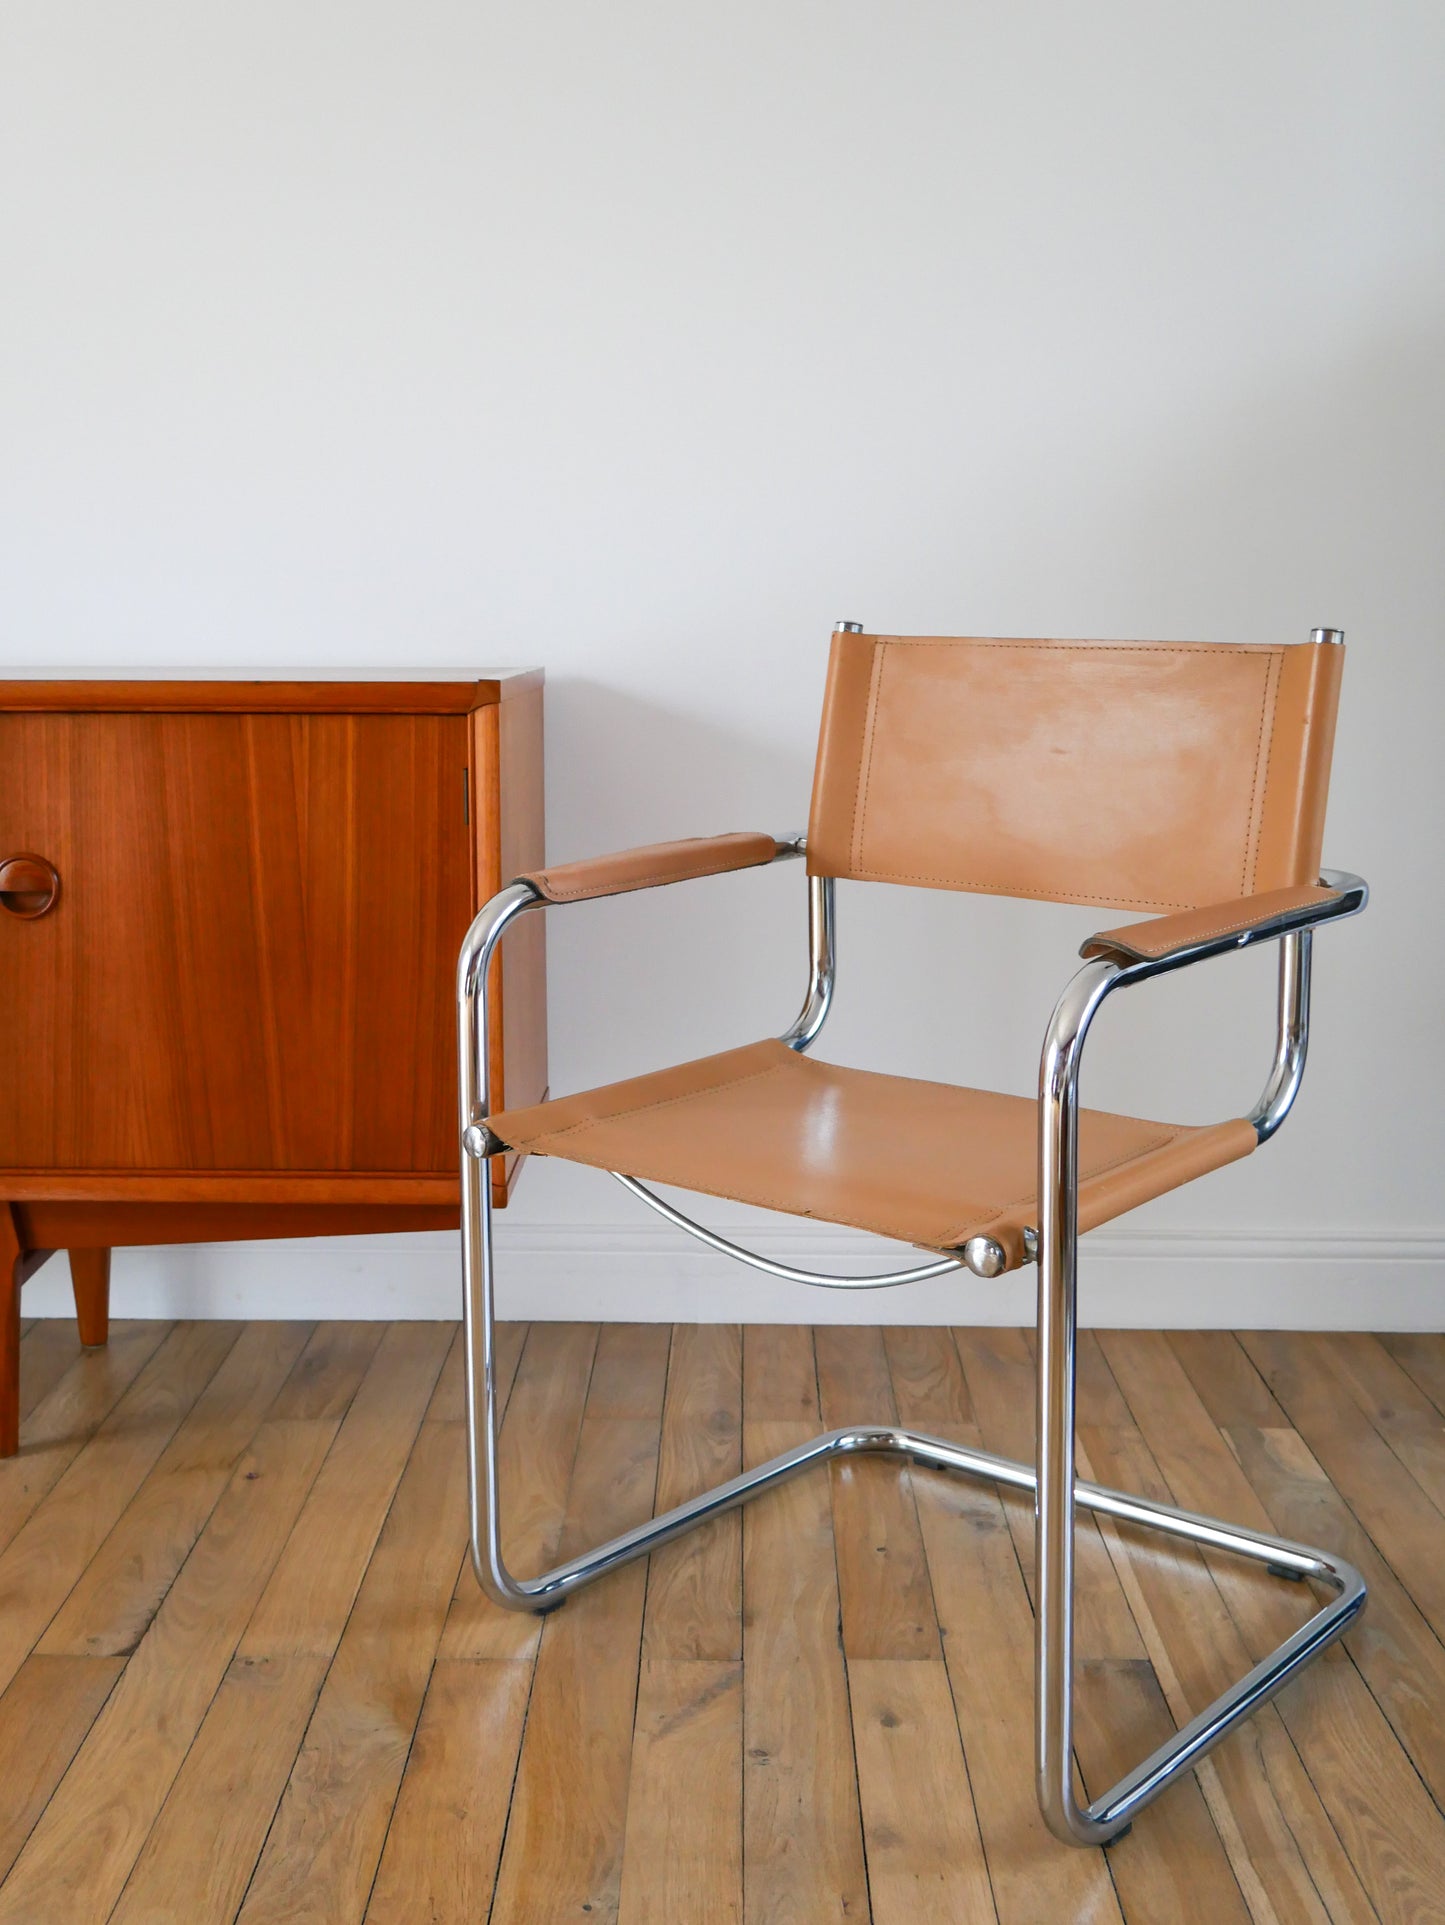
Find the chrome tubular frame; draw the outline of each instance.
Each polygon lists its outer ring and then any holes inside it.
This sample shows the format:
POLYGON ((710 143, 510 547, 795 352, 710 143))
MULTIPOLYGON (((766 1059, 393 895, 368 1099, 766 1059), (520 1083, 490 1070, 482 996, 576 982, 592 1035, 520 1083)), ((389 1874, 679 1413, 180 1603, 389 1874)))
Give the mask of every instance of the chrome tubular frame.
MULTIPOLYGON (((1037 1469, 903 1427, 870 1425, 830 1431, 531 1580, 512 1575, 503 1556, 499 1510, 494 1261, 488 1156, 500 1147, 488 1131, 487 978, 495 950, 510 922, 545 902, 528 883, 511 884, 482 908, 464 942, 458 970, 462 1225, 471 1553, 478 1581, 501 1606, 544 1613, 599 1577, 818 1464, 856 1453, 893 1454, 925 1468, 981 1477, 1036 1496, 1036 1754, 1038 1800, 1051 1831, 1069 1845, 1103 1845, 1123 1834, 1140 1810, 1346 1629, 1365 1604, 1365 1585, 1353 1566, 1315 1548, 1083 1482, 1076 1477, 1074 1425, 1077 1325, 1078 1084, 1084 1044, 1097 1009, 1117 989, 1263 939, 1280 941, 1279 1035, 1274 1066, 1251 1118, 1262 1142, 1275 1132, 1292 1104, 1303 1073, 1308 1034, 1311 928, 1363 909, 1368 893, 1358 878, 1324 872, 1339 900, 1148 963, 1087 962, 1067 986, 1050 1021, 1040 1067, 1039 1226, 1027 1242, 1038 1263, 1037 1469), (1073 1764, 1073 1540, 1077 1507, 1140 1529, 1156 1530, 1206 1551, 1236 1555, 1335 1593, 1293 1635, 1107 1792, 1087 1805, 1075 1795, 1073 1764)), ((810 877, 810 983, 803 1010, 782 1040, 803 1051, 821 1030, 832 997, 835 969, 833 883, 810 877)), ((885 1279, 826 1279, 771 1263, 703 1229, 632 1179, 613 1173, 643 1200, 714 1248, 784 1277, 857 1286, 911 1280, 960 1266, 950 1259, 885 1279)), ((802 838, 783 838, 778 856, 802 854, 802 838)), ((984 1250, 968 1266, 989 1275, 992 1259, 984 1250)))
POLYGON ((619 1171, 611 1173, 625 1188, 667 1220, 720 1253, 787 1281, 833 1288, 874 1289, 918 1281, 969 1267, 967 1263, 953 1257, 941 1257, 921 1266, 901 1272, 855 1276, 824 1275, 782 1264, 741 1247, 702 1226, 653 1192, 650 1188, 619 1171))
POLYGON ((805 1052, 820 1033, 832 1003, 836 973, 836 884, 832 877, 808 877, 810 977, 807 994, 800 1013, 781 1039, 797 1052, 805 1052))
POLYGON ((1278 982, 1278 1027, 1276 1053, 1266 1086, 1249 1117, 1261 1144, 1276 1132, 1291 1108, 1303 1078, 1308 1041, 1313 931, 1303 928, 1280 938, 1278 982))

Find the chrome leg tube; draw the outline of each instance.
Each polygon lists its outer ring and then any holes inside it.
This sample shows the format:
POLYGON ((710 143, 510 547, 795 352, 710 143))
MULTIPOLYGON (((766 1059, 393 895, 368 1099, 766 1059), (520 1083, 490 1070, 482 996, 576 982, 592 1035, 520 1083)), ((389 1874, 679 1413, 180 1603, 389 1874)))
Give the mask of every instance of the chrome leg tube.
POLYGON ((1275 1058, 1263 1093, 1249 1116, 1261 1144, 1277 1131, 1294 1103, 1303 1077, 1308 1047, 1312 953, 1312 931, 1307 928, 1281 937, 1279 945, 1277 1042, 1275 1058))
POLYGON ((478 1580, 501 1603, 520 1609, 533 1608, 526 1588, 515 1583, 507 1571, 501 1553, 497 1448, 499 1425, 495 1360, 495 1310, 490 1151, 492 1147, 485 1120, 489 1112, 488 1010, 487 981, 493 953, 510 921, 541 903, 529 884, 513 884, 493 898, 475 918, 460 951, 457 981, 463 1326, 469 1485, 470 1554, 478 1580))
POLYGON ((527 1588, 516 1584, 506 1569, 501 1552, 498 1463, 499 1413, 496 1374, 494 1273, 490 1168, 487 1159, 464 1155, 462 1182, 463 1199, 464 1353, 468 1450, 470 1546, 474 1571, 482 1586, 501 1603, 517 1609, 531 1608, 527 1588))
POLYGON ((1036 1453, 1035 1744, 1037 1797, 1048 1827, 1066 1843, 1100 1843, 1109 1835, 1080 1812, 1073 1788, 1072 1698, 1073 1678, 1073 1571, 1075 1484, 1077 1085, 1079 1057, 1090 1020, 1118 971, 1109 963, 1096 963, 1078 974, 1061 1000, 1046 1042, 1040 1075, 1036 1453))
POLYGON ((1078 1074, 1083 1045, 1091 1022, 1120 971, 1114 963, 1099 960, 1079 971, 1066 989, 1053 1015, 1041 1060, 1039 1104, 1039 1181, 1036 1450, 1036 1787, 1041 1811, 1054 1835, 1071 1844, 1103 1843, 1115 1830, 1081 1809, 1074 1792, 1072 1727, 1075 1494, 1075 1400, 1077 1308, 1078 1074))

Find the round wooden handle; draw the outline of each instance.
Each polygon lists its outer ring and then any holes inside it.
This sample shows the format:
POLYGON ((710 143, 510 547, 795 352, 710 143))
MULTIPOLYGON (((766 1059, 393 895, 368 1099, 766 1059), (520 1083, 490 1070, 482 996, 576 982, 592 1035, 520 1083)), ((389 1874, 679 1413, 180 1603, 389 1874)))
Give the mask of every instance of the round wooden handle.
POLYGON ((60 878, 54 866, 42 857, 26 852, 0 860, 0 908, 15 917, 33 919, 42 916, 54 907, 60 892, 60 878))

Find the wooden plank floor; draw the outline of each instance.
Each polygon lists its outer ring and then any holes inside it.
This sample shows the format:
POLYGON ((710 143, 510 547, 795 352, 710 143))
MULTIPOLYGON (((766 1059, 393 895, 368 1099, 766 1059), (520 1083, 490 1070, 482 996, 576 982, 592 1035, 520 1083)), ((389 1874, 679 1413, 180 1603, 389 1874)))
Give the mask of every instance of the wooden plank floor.
MULTIPOLYGON (((465 1560, 461 1355, 453 1325, 116 1325, 108 1350, 82 1353, 69 1328, 46 1321, 23 1335, 23 1451, 0 1470, 0 1925, 450 1925, 597 1925, 1032 1925, 1445 1920, 1445 1336, 1104 1333, 1081 1342, 1080 1451, 1095 1478, 1340 1549, 1366 1571, 1372 1603, 1353 1633, 1161 1800, 1106 1854, 1058 1847, 1037 1819, 1031 1786, 1031 1508, 986 1486, 863 1459, 796 1482, 604 1581, 544 1621, 503 1614, 478 1593, 465 1560)), ((522 1569, 569 1554, 816 1432, 843 1421, 900 1421, 1015 1456, 1030 1453, 1033 1338, 1017 1331, 548 1325, 501 1333, 507 1530, 522 1569)), ((1289 1632, 1307 1608, 1300 1592, 1258 1571, 1087 1523, 1078 1551, 1079 1768, 1087 1788, 1103 1787, 1289 1632)))

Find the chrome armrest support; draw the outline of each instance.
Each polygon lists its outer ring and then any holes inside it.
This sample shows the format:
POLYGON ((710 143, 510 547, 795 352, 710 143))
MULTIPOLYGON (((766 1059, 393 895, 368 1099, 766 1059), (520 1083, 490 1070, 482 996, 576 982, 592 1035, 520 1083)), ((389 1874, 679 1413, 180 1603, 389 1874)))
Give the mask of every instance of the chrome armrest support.
POLYGON ((799 1054, 805 1052, 820 1033, 832 1003, 836 970, 836 884, 832 877, 809 876, 808 929, 810 973, 807 995, 797 1018, 780 1039, 799 1054))
POLYGON ((1309 928, 1287 934, 1280 940, 1277 1013, 1277 1035, 1275 1056, 1263 1092, 1246 1119, 1255 1127, 1257 1143, 1264 1143, 1279 1128, 1292 1107, 1303 1078, 1308 1047, 1313 933, 1309 928))
MULTIPOLYGON (((1158 958, 1130 963, 1113 960, 1094 960, 1074 976, 1056 1008, 1045 1045, 1045 1062, 1064 1051, 1066 1036, 1073 1035, 1074 1077, 1086 1030, 1102 1001, 1111 992, 1212 957, 1274 939, 1280 943, 1276 1053, 1262 1095, 1247 1116, 1261 1144, 1277 1131, 1293 1105, 1303 1078, 1308 1046, 1313 929, 1316 925, 1361 913, 1369 898, 1364 880, 1348 872, 1321 870, 1320 882, 1341 893, 1335 901, 1294 911, 1265 923, 1158 958), (1073 1031, 1075 1002, 1082 1011, 1076 1036, 1073 1031)), ((1025 1230, 1026 1257, 1034 1261, 1038 1254, 1038 1231, 1025 1230)), ((981 1269, 979 1274, 995 1274, 1005 1266, 1002 1249, 993 1244, 994 1270, 981 1269)), ((1045 1175, 1041 1172, 1039 1196, 1044 1196, 1045 1175)), ((1041 1105, 1048 1100, 1041 1085, 1041 1105)))
POLYGON ((1333 901, 1293 911, 1243 931, 1209 940, 1162 958, 1121 965, 1110 987, 1127 987, 1164 973, 1266 941, 1280 942, 1277 1037, 1275 1057, 1262 1095, 1248 1115, 1261 1144, 1278 1130, 1293 1104, 1303 1078, 1308 1046, 1313 931, 1318 926, 1359 914, 1367 905, 1370 890, 1362 878, 1347 872, 1322 869, 1319 881, 1340 893, 1333 901))
MULTIPOLYGON (((484 1158, 499 1148, 484 1127, 491 1108, 487 1046, 487 983, 493 955, 510 923, 532 909, 558 907, 527 881, 515 881, 500 890, 477 913, 463 941, 458 961, 459 1055, 459 1104, 463 1150, 472 1159, 484 1158)), ((805 1050, 820 1031, 831 1003, 834 975, 834 884, 831 878, 809 878, 810 981, 804 1008, 783 1038, 793 1049, 805 1050)), ((803 857, 807 839, 801 832, 775 837, 775 861, 803 857)))

